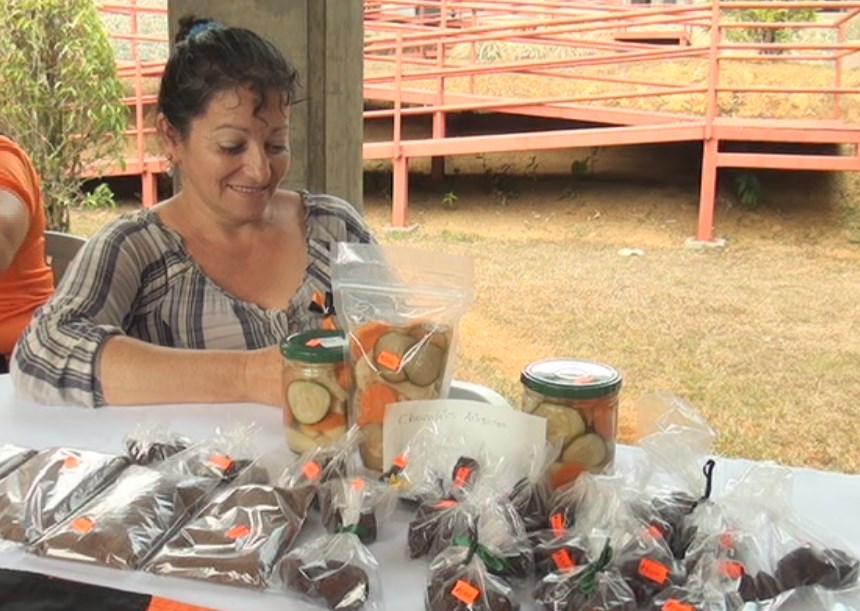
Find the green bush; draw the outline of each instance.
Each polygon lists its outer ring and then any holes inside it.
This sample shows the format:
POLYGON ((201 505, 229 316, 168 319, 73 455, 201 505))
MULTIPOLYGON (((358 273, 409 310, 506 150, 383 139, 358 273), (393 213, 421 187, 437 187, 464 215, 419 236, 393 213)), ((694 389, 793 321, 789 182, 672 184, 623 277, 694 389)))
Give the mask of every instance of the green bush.
POLYGON ((100 183, 90 192, 85 194, 84 198, 79 203, 82 207, 89 208, 114 208, 117 206, 115 195, 110 187, 105 183, 100 183))
POLYGON ((88 197, 80 190, 80 178, 88 166, 97 168, 122 161, 122 133, 126 124, 126 109, 122 102, 122 89, 117 75, 113 51, 93 0, 2 0, 0 7, 0 128, 18 141, 29 153, 40 175, 45 199, 47 223, 50 230, 69 231, 69 206, 83 204, 88 197))
MULTIPOLYGON (((786 8, 773 9, 761 8, 750 8, 746 9, 727 10, 727 15, 731 20, 741 22, 772 23, 815 22, 817 15, 815 9, 805 8, 790 9, 786 8)), ((725 31, 727 40, 738 42, 767 43, 784 43, 789 42, 796 36, 798 31, 790 28, 773 28, 752 27, 748 28, 727 28, 725 31)), ((761 53, 769 52, 761 49, 761 53)), ((729 6, 728 2, 723 5, 729 6)))

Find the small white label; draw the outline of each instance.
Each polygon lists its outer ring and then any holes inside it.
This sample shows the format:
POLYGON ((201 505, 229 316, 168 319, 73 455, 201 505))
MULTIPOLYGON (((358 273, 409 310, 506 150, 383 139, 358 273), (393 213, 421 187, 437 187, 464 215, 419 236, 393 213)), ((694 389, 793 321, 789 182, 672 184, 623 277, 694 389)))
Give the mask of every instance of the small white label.
POLYGON ((339 336, 333 336, 331 337, 323 337, 319 338, 319 346, 326 348, 341 348, 346 346, 346 338, 339 336))
POLYGON ((434 423, 442 439, 455 437, 466 439, 470 448, 462 448, 458 456, 467 451, 483 448, 490 458, 504 460, 511 468, 506 470, 506 474, 518 479, 527 475, 535 446, 544 444, 546 437, 546 420, 540 417, 478 401, 446 399, 392 403, 387 406, 383 426, 383 446, 384 464, 390 464, 394 457, 403 452, 412 438, 423 428, 434 423))

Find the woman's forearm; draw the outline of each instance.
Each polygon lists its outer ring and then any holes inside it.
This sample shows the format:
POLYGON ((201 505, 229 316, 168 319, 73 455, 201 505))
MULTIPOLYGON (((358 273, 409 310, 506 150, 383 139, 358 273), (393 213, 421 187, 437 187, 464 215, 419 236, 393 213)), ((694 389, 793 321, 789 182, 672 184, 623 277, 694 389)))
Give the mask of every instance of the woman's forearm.
POLYGON ((225 350, 204 350, 165 348, 123 336, 114 336, 107 340, 100 351, 97 373, 107 405, 256 402, 280 406, 281 364, 277 347, 251 351, 225 350))

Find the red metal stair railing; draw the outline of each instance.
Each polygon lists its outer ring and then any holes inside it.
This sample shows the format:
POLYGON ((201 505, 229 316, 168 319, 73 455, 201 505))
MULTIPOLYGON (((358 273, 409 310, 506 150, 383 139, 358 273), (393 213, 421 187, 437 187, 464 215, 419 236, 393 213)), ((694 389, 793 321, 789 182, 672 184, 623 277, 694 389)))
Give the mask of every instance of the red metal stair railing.
MULTIPOLYGON (((385 134, 363 144, 364 159, 389 161, 392 169, 392 225, 407 226, 410 160, 431 159, 430 172, 440 178, 447 156, 664 142, 701 142, 703 146, 697 239, 714 240, 715 196, 719 169, 729 167, 847 171, 860 170, 860 104, 860 71, 848 70, 860 50, 860 42, 852 37, 860 10, 860 0, 679 0, 675 3, 646 5, 619 0, 365 0, 365 122, 384 126, 385 134), (513 132, 504 124, 493 134, 457 136, 448 127, 448 118, 461 113, 493 113, 588 123, 588 128, 513 132), (787 111, 764 116, 747 113, 744 100, 810 98, 815 113, 792 113, 792 104, 779 106, 787 111), (813 10, 816 21, 786 20, 780 23, 742 22, 739 11, 759 8, 790 11, 813 10), (787 143, 793 146, 830 145, 834 151, 765 152, 743 149, 749 143, 787 143), (783 42, 758 43, 739 40, 731 33, 751 29, 786 32, 783 42), (757 65, 767 65, 774 77, 752 84, 736 76, 757 65), (815 79, 804 83, 802 67, 816 66, 815 79), (429 122, 426 131, 415 131, 415 119, 423 117, 429 122), (679 66, 675 73, 662 74, 660 66, 679 66)), ((167 170, 167 162, 151 143, 154 96, 145 85, 160 76, 167 53, 167 37, 141 33, 141 19, 164 19, 160 32, 166 32, 167 10, 127 0, 128 4, 101 2, 103 14, 123 17, 127 28, 113 28, 112 38, 128 45, 129 52, 118 63, 118 73, 134 90, 126 99, 134 118, 125 135, 133 141, 124 167, 108 168, 107 175, 140 175, 143 206, 156 203, 156 175, 167 170), (163 54, 143 60, 139 48, 150 43, 163 45, 163 54)))
POLYGON ((382 107, 365 112, 366 120, 391 120, 396 139, 364 143, 365 159, 391 159, 394 178, 392 223, 396 226, 408 223, 408 160, 431 156, 438 161, 449 155, 627 144, 636 142, 701 141, 704 147, 697 239, 712 241, 717 170, 722 167, 770 168, 843 171, 860 169, 857 152, 860 112, 845 113, 845 100, 855 100, 860 88, 845 83, 844 62, 860 49, 860 42, 847 40, 848 23, 859 14, 860 3, 842 0, 731 2, 694 2, 646 7, 618 2, 522 2, 441 0, 435 3, 443 16, 433 28, 409 19, 405 10, 428 2, 382 2, 366 22, 365 69, 365 99, 382 107), (445 115, 461 112, 496 112, 583 121, 607 127, 458 137, 445 134, 445 115), (831 84, 779 81, 769 84, 732 83, 720 68, 731 62, 768 62, 781 67, 825 63, 832 69, 831 84), (827 97, 827 116, 742 116, 724 101, 764 95, 827 97), (753 8, 826 11, 837 17, 807 22, 754 23, 738 21, 738 11, 753 8), (720 146, 734 142, 751 142, 838 145, 849 154, 738 152, 720 146), (475 50, 480 47, 528 45, 544 50, 550 46, 567 52, 482 61, 475 50), (753 28, 776 29, 790 33, 782 43, 732 42, 724 31, 753 28), (491 83, 538 77, 552 84, 558 95, 535 94, 525 85, 512 92, 495 91, 491 83), (693 78, 671 82, 653 77, 647 67, 671 61, 690 66, 693 78), (426 137, 401 138, 403 121, 422 114, 432 116, 433 129, 426 137), (654 28, 675 28, 683 42, 668 46, 643 43, 654 28), (825 41, 794 41, 791 32, 822 31, 825 41), (445 14, 456 17, 457 27, 445 28, 445 14), (434 44, 436 51, 430 58, 425 50, 434 44))

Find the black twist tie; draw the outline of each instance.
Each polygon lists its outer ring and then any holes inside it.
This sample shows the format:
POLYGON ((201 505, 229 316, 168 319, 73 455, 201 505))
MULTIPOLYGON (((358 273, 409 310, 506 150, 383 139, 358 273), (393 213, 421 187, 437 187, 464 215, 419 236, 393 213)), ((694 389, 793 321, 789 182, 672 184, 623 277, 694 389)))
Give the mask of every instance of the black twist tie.
POLYGON ((706 479, 706 485, 704 494, 699 502, 705 501, 709 500, 712 492, 713 484, 713 475, 715 468, 715 460, 709 458, 703 466, 703 473, 706 479))
POLYGON ((308 307, 310 311, 329 316, 335 315, 333 296, 333 292, 327 291, 323 297, 323 303, 320 303, 316 300, 312 300, 308 307))

